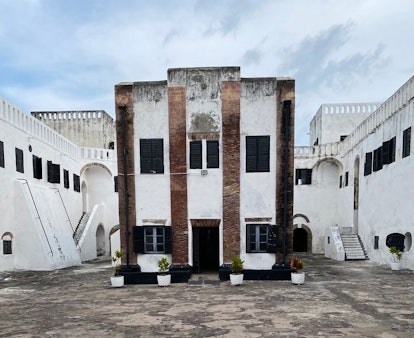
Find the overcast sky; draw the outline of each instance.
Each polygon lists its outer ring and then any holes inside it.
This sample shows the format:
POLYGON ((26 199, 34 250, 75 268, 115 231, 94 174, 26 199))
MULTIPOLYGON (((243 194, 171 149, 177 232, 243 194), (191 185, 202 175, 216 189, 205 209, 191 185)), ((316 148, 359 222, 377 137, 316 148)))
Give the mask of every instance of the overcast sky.
POLYGON ((167 68, 209 66, 241 66, 241 77, 293 77, 296 81, 296 145, 308 145, 309 122, 321 104, 327 103, 384 101, 414 74, 414 0, 169 0, 0 0, 0 96, 26 112, 41 110, 104 110, 114 116, 114 84, 125 81, 155 81, 167 79, 167 68))

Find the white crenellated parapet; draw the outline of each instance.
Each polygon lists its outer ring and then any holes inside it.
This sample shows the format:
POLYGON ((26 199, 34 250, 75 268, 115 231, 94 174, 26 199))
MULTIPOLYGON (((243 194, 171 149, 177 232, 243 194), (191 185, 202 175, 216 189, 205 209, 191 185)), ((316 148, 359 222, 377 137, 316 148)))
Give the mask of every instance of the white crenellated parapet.
POLYGON ((81 150, 81 157, 82 159, 93 160, 99 160, 106 161, 104 160, 113 161, 117 160, 116 150, 111 149, 93 148, 86 147, 82 147, 81 150))
POLYGON ((74 144, 46 125, 31 115, 25 113, 5 100, 0 97, 0 119, 36 138, 44 142, 74 159, 79 159, 79 147, 74 144))
POLYGON ((105 111, 101 110, 89 110, 85 111, 68 111, 50 112, 44 111, 46 112, 32 112, 32 116, 34 116, 39 119, 44 120, 73 120, 96 119, 100 119, 109 116, 105 111))
POLYGON ((380 102, 372 102, 368 103, 350 103, 328 104, 322 104, 318 110, 316 114, 335 114, 358 113, 371 113, 375 111, 381 104, 380 102))
POLYGON ((333 143, 329 143, 315 146, 294 146, 294 158, 312 158, 330 156, 334 156, 338 155, 341 149, 341 142, 337 142, 333 143))
POLYGON ((398 112, 411 101, 414 99, 414 75, 388 99, 371 114, 343 141, 343 148, 344 154, 348 153, 352 149, 388 119, 398 112))

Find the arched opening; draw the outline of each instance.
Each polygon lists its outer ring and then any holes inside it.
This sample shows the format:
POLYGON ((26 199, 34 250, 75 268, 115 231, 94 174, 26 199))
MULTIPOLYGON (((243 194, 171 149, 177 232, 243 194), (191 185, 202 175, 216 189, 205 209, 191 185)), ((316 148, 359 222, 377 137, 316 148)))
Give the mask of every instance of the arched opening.
POLYGON ((105 244, 104 229, 102 225, 103 224, 99 224, 97 228, 96 235, 96 253, 98 257, 101 256, 105 255, 105 244))
POLYGON ((87 188, 85 180, 84 182, 83 180, 81 189, 82 193, 82 202, 83 212, 86 213, 88 212, 87 193, 87 188))
POLYGON ((307 252, 308 250, 308 235, 305 229, 301 228, 296 228, 293 233, 293 251, 296 252, 307 252))
POLYGON ((13 235, 9 232, 7 232, 3 234, 1 240, 2 238, 3 254, 4 255, 11 255, 12 253, 12 241, 13 235))

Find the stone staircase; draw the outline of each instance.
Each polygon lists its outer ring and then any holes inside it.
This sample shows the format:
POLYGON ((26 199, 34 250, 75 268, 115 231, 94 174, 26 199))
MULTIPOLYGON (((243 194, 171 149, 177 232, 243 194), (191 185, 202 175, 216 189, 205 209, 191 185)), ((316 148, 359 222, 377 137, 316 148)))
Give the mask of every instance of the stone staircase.
POLYGON ((77 246, 79 242, 87 223, 89 219, 90 214, 88 213, 83 213, 79 221, 75 231, 73 234, 73 235, 74 240, 76 244, 77 246))
POLYGON ((368 257, 363 245, 363 244, 359 236, 360 235, 350 234, 341 234, 341 237, 345 253, 345 260, 364 260, 368 259, 368 257))

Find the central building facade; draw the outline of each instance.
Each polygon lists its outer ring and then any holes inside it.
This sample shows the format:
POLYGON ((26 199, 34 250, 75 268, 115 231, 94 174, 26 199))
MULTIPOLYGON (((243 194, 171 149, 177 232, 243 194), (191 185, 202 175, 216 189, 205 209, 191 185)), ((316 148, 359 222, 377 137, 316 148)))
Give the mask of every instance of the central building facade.
POLYGON ((175 266, 190 266, 194 271, 215 270, 228 263, 235 254, 243 259, 245 269, 260 270, 272 269, 275 264, 286 263, 292 251, 293 169, 295 91, 293 78, 240 78, 240 67, 168 69, 168 81, 119 83, 115 87, 115 95, 118 151, 119 199, 121 249, 125 252, 123 265, 139 265, 141 272, 156 272, 158 259, 164 256, 175 266))

